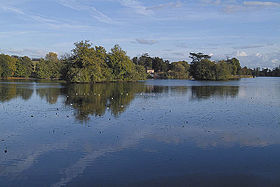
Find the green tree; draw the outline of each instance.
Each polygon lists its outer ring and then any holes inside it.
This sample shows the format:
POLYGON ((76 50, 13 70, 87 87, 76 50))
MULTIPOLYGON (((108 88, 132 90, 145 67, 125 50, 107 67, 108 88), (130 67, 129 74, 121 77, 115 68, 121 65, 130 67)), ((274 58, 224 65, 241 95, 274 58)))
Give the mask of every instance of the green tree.
POLYGON ((1 63, 0 65, 0 78, 2 78, 3 69, 2 68, 1 63))
POLYGON ((126 52, 121 49, 119 45, 115 45, 113 49, 112 47, 110 54, 109 52, 109 60, 108 62, 109 66, 113 71, 113 75, 115 80, 135 80, 135 76, 136 70, 135 65, 126 54, 126 52))
POLYGON ((211 56, 203 54, 204 53, 190 53, 190 57, 192 60, 190 67, 190 73, 193 78, 199 80, 212 80, 214 76, 213 73, 214 65, 210 60, 211 56))
POLYGON ((236 75, 240 73, 241 68, 239 60, 235 58, 231 58, 233 59, 227 59, 226 63, 230 66, 231 71, 229 72, 233 75, 236 75))
POLYGON ((215 63, 211 61, 210 60, 211 57, 209 55, 205 55, 202 53, 190 53, 190 58, 194 59, 193 60, 191 63, 190 68, 190 73, 193 78, 197 80, 215 80, 216 78, 215 72, 216 68, 215 67, 215 63))
POLYGON ((175 62, 171 63, 169 74, 168 78, 177 79, 188 79, 189 77, 189 64, 185 61, 178 61, 180 62, 175 62))
POLYGON ((46 55, 45 59, 41 59, 37 65, 36 66, 36 73, 38 78, 45 79, 59 79, 61 76, 62 63, 61 62, 58 58, 56 53, 51 52, 46 55))
POLYGON ((147 71, 147 69, 152 69, 153 67, 153 59, 147 54, 149 53, 146 53, 144 54, 140 57, 139 58, 137 64, 137 65, 141 65, 145 67, 147 71))
POLYGON ((51 77, 52 72, 51 74, 50 64, 48 64, 46 60, 42 59, 39 59, 41 60, 37 63, 36 68, 36 74, 37 78, 44 79, 50 79, 51 77))
POLYGON ((47 61, 58 62, 59 61, 58 56, 55 52, 49 52, 45 57, 45 58, 47 61))
POLYGON ((135 79, 136 80, 145 80, 147 77, 148 76, 146 70, 144 66, 140 65, 137 65, 135 66, 136 70, 136 74, 137 72, 135 79))
POLYGON ((92 44, 89 43, 89 41, 80 41, 82 42, 75 43, 75 47, 72 51, 72 55, 66 60, 66 69, 67 73, 66 78, 68 81, 75 82, 97 82, 109 80, 112 80, 112 70, 108 66, 106 62, 108 57, 107 58, 106 50, 102 47, 92 47, 92 44))
POLYGON ((168 61, 164 61, 162 58, 156 57, 154 58, 152 58, 152 67, 155 71, 156 72, 167 72, 168 70, 168 66, 169 62, 168 61))
POLYGON ((17 59, 8 55, 0 54, 0 64, 2 71, 1 69, 1 73, 0 77, 5 78, 14 76, 16 69, 16 63, 17 59))
POLYGON ((204 53, 190 53, 190 57, 192 60, 192 62, 198 62, 204 59, 210 59, 211 57, 211 56, 203 54, 204 53))
POLYGON ((244 67, 240 70, 241 75, 252 75, 252 70, 248 68, 246 66, 244 67))
POLYGON ((216 69, 216 80, 226 80, 230 79, 231 75, 232 68, 231 70, 231 67, 233 66, 231 66, 224 61, 221 61, 219 62, 215 65, 216 69))
POLYGON ((15 76, 18 77, 24 77, 26 78, 31 76, 33 69, 33 67, 31 59, 29 57, 25 56, 25 57, 18 58, 16 62, 16 67, 15 76))

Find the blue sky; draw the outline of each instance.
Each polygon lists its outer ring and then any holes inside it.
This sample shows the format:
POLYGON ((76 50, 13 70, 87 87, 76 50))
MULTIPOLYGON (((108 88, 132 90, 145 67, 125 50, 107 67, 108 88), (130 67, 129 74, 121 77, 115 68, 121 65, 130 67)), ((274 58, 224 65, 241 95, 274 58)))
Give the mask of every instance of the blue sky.
POLYGON ((108 0, 0 0, 0 53, 20 55, 26 55, 32 57, 43 57, 47 52, 52 51, 62 55, 71 51, 74 41, 89 40, 95 45, 103 45, 108 51, 117 43, 126 51, 130 57, 137 56, 147 52, 152 56, 158 56, 171 61, 188 60, 189 52, 202 52, 212 55, 214 60, 229 57, 235 57, 239 58, 243 66, 254 67, 275 67, 280 65, 280 0, 266 1, 234 0, 108 0))

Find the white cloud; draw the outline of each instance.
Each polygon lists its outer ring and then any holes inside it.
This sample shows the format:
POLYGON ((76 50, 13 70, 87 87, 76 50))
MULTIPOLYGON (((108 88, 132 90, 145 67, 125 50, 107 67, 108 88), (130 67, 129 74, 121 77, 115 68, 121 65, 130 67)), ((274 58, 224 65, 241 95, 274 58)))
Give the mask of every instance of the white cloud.
POLYGON ((173 2, 162 4, 157 5, 145 8, 148 10, 153 10, 167 8, 177 8, 182 7, 182 2, 180 1, 176 1, 178 2, 173 2))
POLYGON ((262 54, 258 53, 256 53, 257 58, 258 57, 262 57, 262 54))
POLYGON ((120 3, 124 6, 129 8, 136 12, 136 13, 144 15, 149 15, 153 14, 153 11, 148 9, 148 8, 138 1, 136 0, 120 0, 120 3))
POLYGON ((270 53, 265 53, 261 54, 259 53, 249 54, 246 56, 239 56, 238 59, 239 59, 242 66, 246 66, 252 68, 258 67, 265 68, 274 68, 279 65, 280 65, 280 53, 278 52, 272 52, 270 53))
POLYGON ((140 39, 136 39, 136 43, 137 42, 140 44, 152 45, 158 42, 159 41, 154 40, 140 39))
POLYGON ((232 47, 235 49, 247 49, 260 48, 267 46, 269 45, 245 45, 243 46, 232 47))
POLYGON ((219 5, 222 4, 222 0, 201 0, 202 3, 209 4, 219 5))
POLYGON ((240 57, 244 57, 248 56, 246 52, 242 51, 237 51, 237 52, 236 56, 240 57))
POLYGON ((9 6, 2 6, 0 9, 4 10, 5 11, 14 13, 20 15, 20 19, 21 18, 25 20, 29 20, 44 24, 45 25, 51 27, 49 28, 58 29, 63 29, 61 28, 68 29, 93 29, 93 27, 91 26, 75 24, 68 22, 68 23, 64 20, 65 21, 60 21, 55 19, 47 18, 40 15, 37 15, 30 12, 26 12, 18 8, 9 6))
POLYGON ((91 16, 97 20, 101 22, 110 24, 115 23, 111 18, 95 8, 96 7, 85 5, 76 0, 59 0, 59 3, 64 6, 70 8, 74 10, 81 11, 85 10, 89 12, 90 12, 91 16))
POLYGON ((25 15, 25 13, 21 10, 13 7, 3 6, 1 7, 0 8, 5 11, 17 13, 18 14, 25 15))
POLYGON ((270 61, 274 64, 280 64, 280 60, 278 59, 273 59, 270 61))
POLYGON ((265 1, 244 1, 243 4, 247 6, 280 6, 280 3, 265 1))
POLYGON ((241 11, 256 10, 256 8, 265 8, 272 7, 270 8, 276 7, 280 7, 280 3, 276 2, 266 1, 245 1, 229 0, 200 0, 203 4, 207 5, 212 4, 210 5, 215 5, 222 8, 223 11, 227 13, 232 13, 241 11))
POLYGON ((35 49, 27 48, 25 49, 0 49, 0 52, 5 54, 21 56, 28 56, 33 58, 37 57, 41 57, 45 56, 48 52, 47 50, 35 49))

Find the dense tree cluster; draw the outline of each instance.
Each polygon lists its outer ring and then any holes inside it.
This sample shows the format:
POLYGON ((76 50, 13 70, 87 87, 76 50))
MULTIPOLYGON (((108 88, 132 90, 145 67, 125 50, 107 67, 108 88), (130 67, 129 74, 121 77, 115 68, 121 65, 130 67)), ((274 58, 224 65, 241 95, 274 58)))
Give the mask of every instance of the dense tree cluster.
POLYGON ((238 59, 234 58, 225 60, 217 61, 219 62, 211 61, 211 56, 205 55, 202 53, 190 53, 190 57, 192 60, 190 67, 190 72, 193 78, 197 80, 227 80, 232 78, 237 75, 241 75, 241 67, 238 59))
POLYGON ((173 79, 188 79, 190 75, 189 74, 190 65, 185 61, 177 61, 179 62, 175 62, 171 63, 169 67, 170 67, 168 73, 168 78, 173 79))
POLYGON ((135 65, 121 48, 117 45, 113 47, 109 53, 103 47, 99 46, 94 47, 87 41, 83 41, 75 44, 75 48, 73 49, 71 54, 59 60, 57 54, 52 52, 48 53, 44 59, 43 58, 36 62, 32 62, 31 58, 25 57, 18 57, 1 54, 0 57, 0 78, 17 77, 27 78, 28 77, 43 79, 59 79, 66 80, 70 82, 91 82, 114 81, 122 80, 126 81, 146 79, 147 75, 144 67, 140 65, 135 65))
POLYGON ((153 58, 151 57, 146 53, 139 57, 140 58, 135 57, 132 59, 134 63, 135 64, 144 66, 147 69, 152 69, 156 71, 154 72, 164 72, 168 71, 169 65, 169 61, 164 61, 162 58, 156 57, 153 58))
POLYGON ((14 57, 12 57, 8 55, 0 54, 0 75, 3 79, 4 78, 10 77, 15 75, 17 59, 14 57))
POLYGON ((139 57, 134 57, 132 60, 134 64, 139 65, 145 67, 145 70, 154 70, 156 76, 153 78, 157 78, 168 79, 166 78, 175 79, 188 79, 189 77, 189 66, 187 62, 185 61, 173 62, 171 63, 167 60, 163 60, 162 58, 158 57, 151 57, 146 53, 144 54, 138 58, 139 57))
POLYGON ((51 52, 46 55, 45 59, 40 59, 39 63, 37 63, 36 68, 36 77, 43 79, 57 79, 61 78, 61 74, 62 64, 58 58, 56 53, 51 52))
POLYGON ((75 47, 70 54, 59 59, 56 53, 50 52, 43 58, 33 61, 28 57, 19 57, 0 54, 0 78, 7 78, 12 77, 46 79, 58 79, 65 80, 69 82, 92 82, 115 81, 126 81, 143 80, 147 78, 147 70, 152 71, 149 78, 170 79, 188 79, 192 78, 198 80, 227 80, 235 78, 239 78, 243 75, 248 76, 280 76, 280 66, 272 70, 266 69, 260 70, 259 68, 251 69, 245 67, 241 68, 239 60, 235 58, 217 61, 211 61, 211 56, 200 53, 190 53, 191 62, 189 65, 186 61, 172 62, 172 63, 159 57, 151 57, 146 53, 139 57, 135 57, 131 60, 120 46, 116 44, 108 53, 103 46, 93 46, 87 41, 83 41, 75 43, 75 47))
POLYGON ((80 42, 75 44, 76 48, 72 50, 72 54, 68 57, 62 60, 63 67, 61 68, 62 76, 65 80, 72 82, 97 82, 106 81, 125 80, 125 81, 145 79, 146 73, 140 65, 135 65, 121 48, 117 45, 114 46, 108 54, 104 48, 100 46, 91 47, 93 46, 86 41, 84 42, 80 42))
POLYGON ((280 66, 278 67, 277 67, 271 70, 272 69, 265 68, 261 70, 259 69, 261 68, 256 68, 252 70, 251 71, 252 75, 254 76, 267 77, 265 76, 270 77, 280 77, 280 66))

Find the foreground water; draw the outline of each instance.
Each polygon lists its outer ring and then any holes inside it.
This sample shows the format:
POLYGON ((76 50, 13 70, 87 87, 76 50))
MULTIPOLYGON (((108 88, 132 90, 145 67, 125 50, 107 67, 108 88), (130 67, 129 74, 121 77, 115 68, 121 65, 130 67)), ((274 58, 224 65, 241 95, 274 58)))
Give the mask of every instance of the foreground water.
POLYGON ((4 81, 0 82, 0 186, 138 186, 280 186, 280 78, 257 78, 223 82, 208 82, 173 80, 150 80, 138 83, 84 84, 75 84, 67 85, 62 83, 48 82, 10 82, 4 81))

